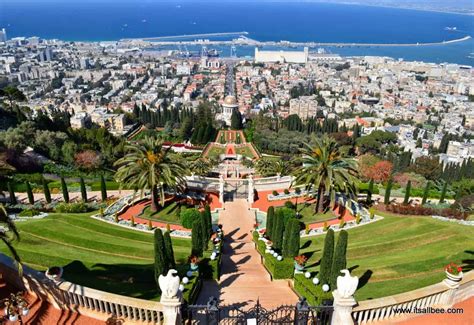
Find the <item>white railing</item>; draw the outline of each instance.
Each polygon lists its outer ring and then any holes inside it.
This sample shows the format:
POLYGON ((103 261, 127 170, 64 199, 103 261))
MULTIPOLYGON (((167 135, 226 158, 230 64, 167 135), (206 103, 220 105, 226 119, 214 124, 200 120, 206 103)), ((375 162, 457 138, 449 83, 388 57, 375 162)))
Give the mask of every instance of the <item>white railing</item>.
POLYGON ((449 307, 453 304, 466 299, 474 295, 474 270, 465 274, 458 289, 452 289, 442 282, 412 291, 377 299, 362 301, 358 302, 358 306, 353 309, 352 314, 354 321, 358 324, 369 324, 375 322, 388 321, 403 317, 413 316, 413 313, 403 313, 397 310, 405 309, 407 310, 420 309, 430 307, 436 308, 449 307))
POLYGON ((70 310, 99 319, 105 320, 114 317, 125 320, 130 323, 145 323, 162 324, 164 319, 163 310, 163 306, 160 302, 144 300, 110 293, 82 286, 65 281, 56 282, 49 279, 41 272, 37 271, 26 266, 23 266, 23 278, 18 277, 18 272, 11 259, 0 253, 0 270, 3 277, 11 286, 16 286, 38 296, 42 299, 47 301, 56 307, 65 310, 70 310))

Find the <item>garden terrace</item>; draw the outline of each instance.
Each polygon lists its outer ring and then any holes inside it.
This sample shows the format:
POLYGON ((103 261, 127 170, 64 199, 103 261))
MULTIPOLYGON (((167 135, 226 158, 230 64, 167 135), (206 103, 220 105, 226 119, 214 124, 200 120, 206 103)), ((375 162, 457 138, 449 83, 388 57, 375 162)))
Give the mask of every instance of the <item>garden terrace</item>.
MULTIPOLYGON (((444 266, 452 262, 460 263, 466 271, 474 268, 472 260, 474 252, 465 248, 474 247, 474 227, 436 220, 430 217, 401 217, 377 211, 377 215, 382 215, 385 219, 361 227, 348 230, 349 236, 347 255, 348 267, 351 273, 360 277, 359 289, 356 293, 356 299, 362 300, 387 296, 412 290, 439 282, 445 277, 444 266)), ((322 254, 321 247, 325 236, 314 236, 302 239, 300 252, 310 257, 307 264, 309 271, 319 271, 318 263, 322 254)))
MULTIPOLYGON (((52 266, 62 266, 64 270, 63 278, 70 282, 96 289, 137 298, 157 300, 159 298, 154 279, 153 265, 154 261, 153 242, 153 234, 130 230, 90 218, 90 214, 53 214, 43 219, 17 222, 20 231, 21 241, 15 245, 24 263, 33 268, 43 271, 52 266)), ((172 238, 176 262, 183 268, 191 249, 190 239, 172 238)), ((7 252, 3 245, 0 251, 7 252)))

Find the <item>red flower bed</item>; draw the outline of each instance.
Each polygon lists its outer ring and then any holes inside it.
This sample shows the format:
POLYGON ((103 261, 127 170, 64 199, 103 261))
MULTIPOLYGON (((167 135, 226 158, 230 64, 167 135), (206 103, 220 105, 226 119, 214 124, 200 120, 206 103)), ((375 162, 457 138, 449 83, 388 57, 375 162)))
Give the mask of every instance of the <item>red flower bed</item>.
POLYGON ((392 212, 399 214, 406 215, 439 215, 444 217, 457 219, 460 220, 467 220, 468 214, 455 209, 448 208, 442 209, 434 209, 429 207, 425 207, 420 205, 405 205, 394 204, 386 206, 386 210, 392 212))

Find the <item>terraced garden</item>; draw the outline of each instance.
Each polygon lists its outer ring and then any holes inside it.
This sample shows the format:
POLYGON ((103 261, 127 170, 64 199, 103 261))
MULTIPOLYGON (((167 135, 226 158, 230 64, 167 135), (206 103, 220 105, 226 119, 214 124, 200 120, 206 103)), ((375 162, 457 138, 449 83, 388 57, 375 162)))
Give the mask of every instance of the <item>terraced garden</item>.
MULTIPOLYGON (((356 298, 362 300, 386 296, 412 290, 438 282, 445 278, 444 266, 451 262, 460 263, 465 271, 474 269, 474 227, 458 225, 453 223, 436 220, 429 217, 402 217, 394 216, 384 213, 380 213, 386 219, 362 227, 349 230, 349 242, 347 255, 348 265, 354 274, 360 277, 360 288, 356 293, 356 298)), ((307 265, 312 272, 319 269, 318 262, 322 253, 324 235, 302 239, 302 252, 310 257, 307 265)))
MULTIPOLYGON (((90 218, 88 214, 52 214, 46 218, 38 220, 31 220, 17 223, 22 241, 15 245, 24 263, 36 269, 45 271, 49 266, 62 266, 64 270, 64 279, 82 285, 114 293, 146 299, 158 299, 153 272, 154 255, 153 250, 153 235, 146 233, 126 229, 90 218)), ((173 238, 173 246, 176 259, 178 263, 185 263, 190 251, 190 240, 173 238)), ((0 248, 2 252, 6 252, 3 245, 0 248)))

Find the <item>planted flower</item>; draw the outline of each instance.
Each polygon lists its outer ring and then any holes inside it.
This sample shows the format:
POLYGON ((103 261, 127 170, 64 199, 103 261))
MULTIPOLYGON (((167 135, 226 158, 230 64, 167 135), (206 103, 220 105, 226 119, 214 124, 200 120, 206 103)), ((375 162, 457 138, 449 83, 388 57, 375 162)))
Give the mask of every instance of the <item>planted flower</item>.
POLYGON ((305 265, 307 261, 307 257, 303 255, 299 255, 294 258, 295 262, 294 266, 296 271, 300 272, 304 271, 305 265))
POLYGON ((461 274, 462 272, 462 267, 461 267, 456 264, 452 262, 445 267, 446 272, 456 276, 461 274))

